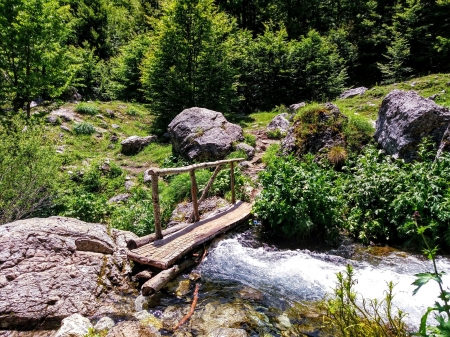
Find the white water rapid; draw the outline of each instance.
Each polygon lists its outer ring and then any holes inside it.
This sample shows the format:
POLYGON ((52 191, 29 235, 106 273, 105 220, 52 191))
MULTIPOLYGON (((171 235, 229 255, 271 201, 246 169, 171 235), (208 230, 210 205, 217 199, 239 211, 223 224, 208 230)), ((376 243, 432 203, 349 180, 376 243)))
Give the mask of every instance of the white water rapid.
MULTIPOLYGON (((353 264, 357 280, 356 290, 367 299, 382 299, 387 288, 386 283, 392 281, 396 284, 394 291, 394 305, 409 314, 406 321, 410 327, 417 328, 421 317, 428 307, 433 305, 439 291, 437 283, 431 281, 426 285, 413 297, 412 293, 415 287, 411 284, 415 279, 414 274, 432 270, 432 262, 405 253, 395 253, 371 262, 350 260, 331 254, 313 253, 307 250, 274 250, 248 247, 239 240, 242 234, 236 234, 232 237, 218 242, 201 266, 202 277, 214 282, 233 281, 260 290, 273 299, 291 303, 295 301, 302 302, 322 299, 326 293, 331 292, 336 282, 336 272, 344 271, 346 264, 353 264)), ((438 262, 438 270, 450 272, 450 260, 441 258, 438 262)), ((450 287, 450 275, 445 275, 443 279, 445 285, 450 287)))

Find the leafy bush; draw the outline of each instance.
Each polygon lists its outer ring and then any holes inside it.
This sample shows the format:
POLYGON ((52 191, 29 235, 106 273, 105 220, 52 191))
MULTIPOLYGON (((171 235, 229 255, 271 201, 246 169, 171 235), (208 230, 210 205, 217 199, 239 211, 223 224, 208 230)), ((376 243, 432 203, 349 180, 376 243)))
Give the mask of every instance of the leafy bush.
POLYGON ((337 284, 334 290, 334 294, 325 301, 325 307, 327 314, 325 321, 332 329, 333 336, 344 337, 371 337, 380 336, 405 337, 410 336, 404 321, 405 313, 398 309, 395 314, 392 302, 394 296, 393 291, 394 285, 391 281, 387 284, 388 288, 385 292, 385 298, 381 301, 374 300, 358 299, 358 295, 354 290, 354 286, 357 282, 352 266, 348 264, 345 273, 337 273, 337 284))
POLYGON ((255 211, 274 231, 279 230, 285 235, 304 236, 314 231, 324 234, 343 228, 352 236, 365 243, 372 241, 381 242, 420 244, 415 235, 415 227, 410 215, 417 210, 422 214, 422 218, 428 225, 427 237, 431 241, 450 248, 450 182, 446 177, 450 176, 450 154, 446 153, 437 160, 425 150, 426 143, 420 153, 422 161, 407 164, 400 160, 395 160, 372 146, 367 146, 361 155, 349 157, 341 173, 311 162, 311 158, 307 156, 301 161, 290 158, 278 158, 272 154, 268 160, 268 169, 261 174, 262 192, 255 205, 255 211))
POLYGON ((77 105, 75 108, 76 112, 83 114, 92 115, 98 114, 100 111, 98 107, 95 104, 82 102, 82 103, 77 104, 77 105))
POLYGON ((110 206, 107 202, 108 200, 104 195, 91 193, 83 193, 81 194, 76 194, 65 198, 65 204, 66 210, 61 213, 65 216, 73 217, 87 222, 104 223, 108 216, 110 210, 110 206))
POLYGON ((50 139, 44 135, 44 129, 40 125, 26 124, 18 117, 11 120, 2 120, 0 126, 0 225, 16 220, 24 218, 49 207, 57 193, 57 188, 62 179, 59 169, 61 165, 61 159, 56 153, 50 139))
POLYGON ((270 130, 266 132, 268 138, 271 139, 280 139, 284 137, 284 135, 281 131, 281 130, 277 128, 278 129, 273 130, 270 130))
POLYGON ((76 135, 91 135, 95 133, 95 127, 91 124, 86 122, 82 122, 74 125, 73 129, 76 135))
MULTIPOLYGON (((154 232, 154 212, 151 191, 147 191, 143 189, 134 189, 132 198, 125 204, 116 204, 111 206, 112 210, 111 212, 110 225, 114 228, 130 231, 139 236, 143 236, 154 232)), ((163 218, 165 218, 163 210, 163 218)))
POLYGON ((304 238, 313 234, 332 238, 340 227, 341 222, 340 215, 340 210, 343 205, 339 197, 340 193, 334 183, 337 178, 337 173, 332 170, 327 170, 320 167, 308 156, 307 161, 301 162, 291 157, 274 159, 272 165, 260 174, 260 179, 263 189, 254 206, 254 211, 263 221, 264 225, 277 234, 291 237, 304 238))

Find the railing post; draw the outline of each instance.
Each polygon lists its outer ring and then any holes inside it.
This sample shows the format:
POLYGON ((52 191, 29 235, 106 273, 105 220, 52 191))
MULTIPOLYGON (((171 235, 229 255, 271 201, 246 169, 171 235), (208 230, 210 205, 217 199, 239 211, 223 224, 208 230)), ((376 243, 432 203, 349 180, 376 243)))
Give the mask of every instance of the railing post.
POLYGON ((191 183, 191 189, 192 201, 194 216, 194 222, 196 222, 200 219, 198 207, 197 190, 197 186, 195 174, 195 169, 193 169, 188 173, 190 173, 191 183))
POLYGON ((230 165, 230 172, 231 186, 231 190, 232 198, 231 196, 232 202, 232 204, 234 204, 236 203, 235 190, 235 184, 234 167, 234 162, 231 162, 230 165))
POLYGON ((158 176, 153 170, 151 173, 152 181, 151 180, 152 189, 152 197, 154 212, 155 237, 157 241, 163 238, 161 224, 160 205, 159 201, 158 182, 158 176))

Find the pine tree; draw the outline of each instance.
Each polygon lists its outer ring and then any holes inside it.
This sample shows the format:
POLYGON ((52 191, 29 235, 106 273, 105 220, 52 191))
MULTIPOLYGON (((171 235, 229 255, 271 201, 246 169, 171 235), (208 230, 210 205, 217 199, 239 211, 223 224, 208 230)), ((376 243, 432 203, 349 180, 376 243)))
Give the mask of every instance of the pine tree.
POLYGON ((236 70, 231 64, 234 50, 233 37, 235 25, 225 14, 218 11, 212 0, 173 0, 168 2, 163 10, 164 15, 157 23, 155 29, 155 37, 151 43, 151 47, 143 62, 142 69, 142 80, 145 96, 149 100, 152 112, 157 116, 157 123, 161 128, 165 128, 172 118, 184 109, 195 106, 199 106, 226 112, 231 108, 236 97, 236 70))

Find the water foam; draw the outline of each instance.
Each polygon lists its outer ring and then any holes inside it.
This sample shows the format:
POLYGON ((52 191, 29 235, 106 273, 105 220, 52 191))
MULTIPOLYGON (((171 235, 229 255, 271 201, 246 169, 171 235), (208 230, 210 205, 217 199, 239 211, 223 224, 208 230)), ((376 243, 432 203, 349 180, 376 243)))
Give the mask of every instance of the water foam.
MULTIPOLYGON (((437 284, 432 282, 426 285, 415 296, 411 295, 415 287, 411 284, 415 279, 414 274, 431 270, 431 262, 409 255, 405 257, 391 255, 375 265, 365 262, 349 260, 336 256, 312 253, 306 250, 297 250, 269 251, 264 248, 254 248, 242 246, 237 236, 220 241, 200 267, 203 277, 213 281, 235 281, 262 291, 272 297, 291 302, 298 301, 312 301, 322 299, 326 294, 331 292, 336 283, 336 273, 345 270, 345 266, 350 263, 354 266, 357 282, 355 289, 366 298, 375 299, 382 299, 387 288, 386 282, 393 281, 396 285, 394 302, 395 306, 408 313, 407 323, 417 329, 421 316, 429 306, 433 305, 439 291, 437 284)), ((439 270, 450 271, 450 261, 446 259, 440 259, 438 265, 439 270)), ((450 285, 450 276, 444 276, 444 284, 450 285)))

